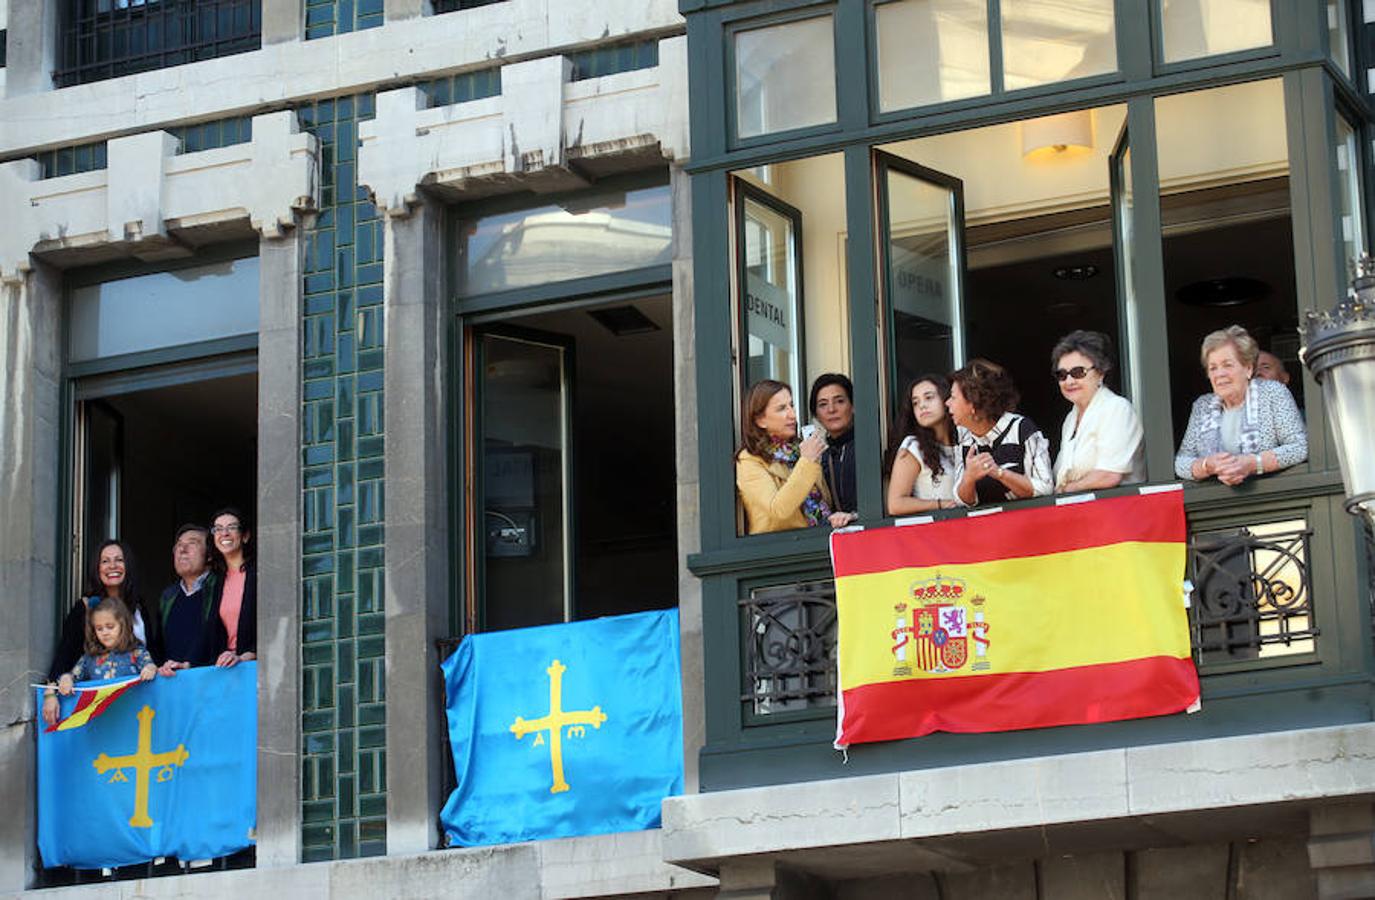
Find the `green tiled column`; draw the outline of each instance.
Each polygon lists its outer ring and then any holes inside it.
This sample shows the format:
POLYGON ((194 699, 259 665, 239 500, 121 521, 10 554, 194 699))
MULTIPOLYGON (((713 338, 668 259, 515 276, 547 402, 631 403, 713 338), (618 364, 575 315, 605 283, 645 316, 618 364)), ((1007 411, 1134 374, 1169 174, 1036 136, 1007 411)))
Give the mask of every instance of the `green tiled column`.
POLYGON ((297 111, 302 127, 319 137, 321 148, 321 210, 307 236, 304 280, 302 450, 302 736, 302 846, 305 861, 384 854, 386 841, 385 714, 383 592, 383 224, 356 180, 357 121, 373 117, 372 94, 316 102, 297 111))

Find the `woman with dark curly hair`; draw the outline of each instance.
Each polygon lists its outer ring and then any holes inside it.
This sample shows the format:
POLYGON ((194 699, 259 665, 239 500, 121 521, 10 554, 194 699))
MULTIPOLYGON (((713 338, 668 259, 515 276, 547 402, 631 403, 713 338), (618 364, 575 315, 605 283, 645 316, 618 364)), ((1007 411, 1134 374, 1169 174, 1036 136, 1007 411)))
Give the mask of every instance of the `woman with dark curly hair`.
POLYGON ((1055 346, 1051 355, 1052 371, 1063 397, 1073 405, 1063 422, 1060 450, 1055 462, 1055 489, 1058 494, 1110 488, 1144 481, 1146 476, 1142 425, 1131 403, 1111 390, 1103 381, 1113 369, 1111 340, 1101 332, 1076 330, 1063 337, 1055 346))
POLYGON ((909 383, 890 440, 883 473, 888 477, 887 510, 890 515, 907 515, 956 506, 954 491, 957 456, 955 429, 945 405, 950 393, 949 382, 941 375, 930 374, 921 376, 909 383))
POLYGON ((961 456, 956 466, 956 500, 967 506, 1047 495, 1052 492, 1053 483, 1047 439, 1032 420, 1015 412, 1019 395, 1011 378, 1002 366, 984 359, 976 358, 951 375, 951 391, 947 406, 953 420, 960 429, 961 456))

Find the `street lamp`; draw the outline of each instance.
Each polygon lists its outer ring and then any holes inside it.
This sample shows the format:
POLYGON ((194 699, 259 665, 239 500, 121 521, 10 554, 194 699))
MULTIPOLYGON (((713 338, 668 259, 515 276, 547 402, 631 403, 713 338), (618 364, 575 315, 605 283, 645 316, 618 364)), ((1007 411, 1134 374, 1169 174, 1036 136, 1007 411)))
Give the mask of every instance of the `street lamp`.
POLYGON ((1330 311, 1306 313, 1301 331, 1304 343, 1299 356, 1322 387, 1327 413, 1336 442, 1341 470, 1347 493, 1346 510, 1361 515, 1375 528, 1375 356, 1375 260, 1363 254, 1356 264, 1356 276, 1347 297, 1330 311))

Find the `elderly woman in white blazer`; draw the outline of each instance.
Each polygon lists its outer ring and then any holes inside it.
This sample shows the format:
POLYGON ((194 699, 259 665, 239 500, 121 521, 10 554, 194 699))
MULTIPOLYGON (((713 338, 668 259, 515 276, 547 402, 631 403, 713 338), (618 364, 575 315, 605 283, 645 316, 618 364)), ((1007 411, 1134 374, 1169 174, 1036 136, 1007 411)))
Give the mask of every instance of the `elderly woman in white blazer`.
POLYGON ((1182 479, 1201 480, 1215 477, 1224 484, 1238 485, 1249 477, 1283 469, 1306 460, 1308 453, 1306 427, 1292 395, 1283 383, 1253 377, 1259 348, 1255 340, 1239 325, 1209 333, 1202 343, 1201 360, 1213 390, 1195 400, 1185 434, 1175 460, 1175 474, 1182 479))
POLYGON ((1072 405, 1063 423, 1060 448, 1054 467, 1056 493, 1070 493, 1107 488, 1144 481, 1146 477, 1142 426, 1133 405, 1104 384, 1105 377, 1113 368, 1111 340, 1100 332, 1076 330, 1063 337, 1051 352, 1052 370, 1062 394, 1072 405))

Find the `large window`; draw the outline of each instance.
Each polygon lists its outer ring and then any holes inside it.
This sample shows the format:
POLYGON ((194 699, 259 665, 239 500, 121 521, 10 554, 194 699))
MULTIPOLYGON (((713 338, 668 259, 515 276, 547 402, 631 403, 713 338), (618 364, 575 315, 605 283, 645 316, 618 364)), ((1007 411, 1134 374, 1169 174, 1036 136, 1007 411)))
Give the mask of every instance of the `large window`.
POLYGON ((1267 46, 1273 42, 1271 19, 1271 0, 1160 0, 1163 60, 1168 63, 1267 46))
POLYGON ((836 111, 833 17, 826 15, 743 30, 735 34, 733 48, 735 83, 736 137, 745 138, 834 122, 836 111))

